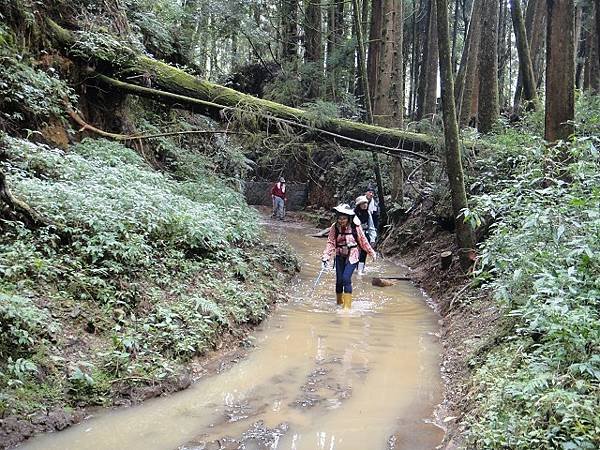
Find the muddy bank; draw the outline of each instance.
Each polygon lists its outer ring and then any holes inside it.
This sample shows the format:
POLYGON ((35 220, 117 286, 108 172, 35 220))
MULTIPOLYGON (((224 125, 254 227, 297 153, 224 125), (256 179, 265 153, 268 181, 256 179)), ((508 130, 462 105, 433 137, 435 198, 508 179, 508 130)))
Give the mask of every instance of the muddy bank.
POLYGON ((408 267, 410 276, 414 283, 424 290, 432 300, 431 304, 440 315, 442 353, 441 370, 444 387, 444 400, 440 405, 436 414, 440 425, 447 429, 442 448, 449 450, 458 448, 462 442, 462 431, 457 424, 469 406, 469 399, 473 394, 470 384, 471 369, 469 361, 493 335, 498 323, 499 313, 484 290, 470 287, 472 276, 463 272, 459 265, 454 234, 446 230, 425 213, 410 217, 384 240, 379 250, 389 257, 408 267), (440 260, 440 254, 445 251, 452 251, 453 259, 449 268, 443 270, 440 260))
MULTIPOLYGON (((172 394, 188 388, 191 384, 199 381, 203 378, 215 375, 227 369, 245 357, 251 345, 247 340, 248 335, 254 330, 254 326, 245 326, 239 328, 235 334, 229 334, 223 338, 218 349, 203 357, 197 358, 192 362, 180 374, 161 381, 154 381, 147 385, 129 385, 130 379, 125 378, 120 382, 115 383, 111 400, 113 406, 109 409, 128 407, 140 404, 146 400, 153 398, 172 394)), ((77 408, 63 407, 41 412, 31 417, 9 416, 0 419, 0 449, 11 448, 36 435, 64 430, 88 418, 93 417, 96 413, 108 409, 95 406, 77 408)))

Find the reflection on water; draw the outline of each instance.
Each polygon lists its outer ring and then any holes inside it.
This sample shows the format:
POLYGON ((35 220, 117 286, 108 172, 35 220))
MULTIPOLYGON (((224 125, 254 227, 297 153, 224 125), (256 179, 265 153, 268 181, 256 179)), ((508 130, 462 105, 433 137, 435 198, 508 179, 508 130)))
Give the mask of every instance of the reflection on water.
POLYGON ((320 256, 326 240, 308 236, 313 231, 293 224, 269 225, 268 239, 288 239, 303 260, 301 275, 290 285, 290 303, 282 306, 254 334, 255 349, 243 360, 221 374, 203 380, 192 387, 169 397, 150 400, 140 406, 104 413, 66 431, 36 438, 22 447, 28 449, 204 449, 221 448, 323 450, 382 449, 391 448, 411 450, 432 449, 442 440, 441 430, 428 422, 441 395, 438 361, 438 344, 431 335, 437 328, 436 316, 426 305, 420 292, 405 282, 384 289, 370 285, 371 275, 398 274, 399 268, 384 260, 368 266, 367 276, 354 275, 354 300, 351 311, 339 309, 335 304, 333 271, 327 272, 311 295, 313 284, 320 267, 320 256))

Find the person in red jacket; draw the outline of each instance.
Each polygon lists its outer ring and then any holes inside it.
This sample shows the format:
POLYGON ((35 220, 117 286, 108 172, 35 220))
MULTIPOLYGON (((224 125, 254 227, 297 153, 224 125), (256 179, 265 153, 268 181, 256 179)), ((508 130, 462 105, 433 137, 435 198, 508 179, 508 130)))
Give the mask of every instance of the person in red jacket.
POLYGON ((282 177, 280 177, 278 182, 274 184, 271 190, 273 208, 273 212, 272 216, 280 220, 284 220, 285 214, 285 204, 287 200, 286 194, 286 190, 285 179, 282 177))

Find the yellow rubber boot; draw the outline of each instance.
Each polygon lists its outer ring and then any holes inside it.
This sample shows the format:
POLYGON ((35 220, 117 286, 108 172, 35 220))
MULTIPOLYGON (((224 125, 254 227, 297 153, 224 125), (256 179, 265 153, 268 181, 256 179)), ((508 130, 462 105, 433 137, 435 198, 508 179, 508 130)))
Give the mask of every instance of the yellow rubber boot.
POLYGON ((343 305, 343 293, 336 293, 336 304, 339 305, 343 305))
POLYGON ((344 309, 351 309, 352 299, 352 293, 344 293, 343 296, 343 305, 344 309))

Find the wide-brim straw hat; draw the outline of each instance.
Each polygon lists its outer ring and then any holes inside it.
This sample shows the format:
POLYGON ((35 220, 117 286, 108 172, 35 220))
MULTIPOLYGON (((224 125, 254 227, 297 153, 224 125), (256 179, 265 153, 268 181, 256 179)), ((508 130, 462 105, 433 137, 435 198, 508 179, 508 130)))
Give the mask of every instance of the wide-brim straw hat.
POLYGON ((368 198, 364 195, 361 195, 355 199, 355 203, 357 207, 358 206, 364 203, 368 203, 369 202, 368 198))
POLYGON ((333 208, 333 209, 337 214, 341 214, 349 216, 354 216, 355 214, 354 210, 347 204, 341 204, 333 208))

